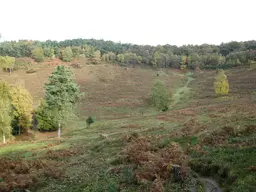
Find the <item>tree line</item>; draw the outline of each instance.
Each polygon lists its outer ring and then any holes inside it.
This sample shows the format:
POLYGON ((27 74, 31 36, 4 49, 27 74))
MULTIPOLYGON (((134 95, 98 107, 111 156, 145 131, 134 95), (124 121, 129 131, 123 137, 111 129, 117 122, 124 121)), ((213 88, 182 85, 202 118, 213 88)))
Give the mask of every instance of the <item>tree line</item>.
POLYGON ((84 57, 89 58, 95 64, 100 63, 101 61, 121 64, 122 65, 147 65, 153 67, 165 68, 169 67, 174 68, 185 68, 194 69, 198 68, 205 69, 231 68, 231 67, 249 64, 252 62, 256 61, 256 41, 252 40, 253 41, 238 42, 234 41, 217 45, 201 44, 203 45, 184 45, 179 47, 177 46, 168 44, 155 46, 146 45, 126 44, 118 42, 90 39, 73 39, 58 42, 49 40, 43 42, 39 41, 33 41, 25 40, 4 42, 0 43, 0 56, 19 57, 30 57, 34 59, 38 62, 42 62, 46 57, 51 59, 58 58, 64 61, 71 61, 75 58, 80 57, 84 57))

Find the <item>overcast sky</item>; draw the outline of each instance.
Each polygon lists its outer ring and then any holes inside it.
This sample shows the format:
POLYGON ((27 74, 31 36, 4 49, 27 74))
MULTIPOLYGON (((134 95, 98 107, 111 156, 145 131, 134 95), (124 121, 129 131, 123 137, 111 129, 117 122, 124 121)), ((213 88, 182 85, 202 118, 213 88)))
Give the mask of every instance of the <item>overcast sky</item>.
POLYGON ((234 40, 241 41, 256 39, 256 0, 0 0, 0 32, 2 35, 2 40, 17 40, 21 39, 44 40, 61 40, 77 38, 89 38, 111 40, 116 42, 120 41, 124 43, 149 44, 153 45, 162 44, 182 45, 185 44, 200 44, 204 43, 217 44, 234 40))

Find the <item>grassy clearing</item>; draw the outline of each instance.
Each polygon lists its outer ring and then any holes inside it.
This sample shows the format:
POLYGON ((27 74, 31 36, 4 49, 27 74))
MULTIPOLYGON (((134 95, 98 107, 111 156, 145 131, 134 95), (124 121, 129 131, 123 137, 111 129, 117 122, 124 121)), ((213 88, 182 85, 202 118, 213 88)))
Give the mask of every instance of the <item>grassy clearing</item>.
POLYGON ((185 86, 182 86, 175 90, 175 92, 172 97, 172 102, 170 108, 176 107, 179 102, 186 102, 187 99, 188 101, 189 95, 191 88, 188 87, 190 86, 188 86, 190 82, 194 80, 193 75, 193 74, 194 73, 190 72, 185 75, 185 77, 186 81, 184 85, 185 86))

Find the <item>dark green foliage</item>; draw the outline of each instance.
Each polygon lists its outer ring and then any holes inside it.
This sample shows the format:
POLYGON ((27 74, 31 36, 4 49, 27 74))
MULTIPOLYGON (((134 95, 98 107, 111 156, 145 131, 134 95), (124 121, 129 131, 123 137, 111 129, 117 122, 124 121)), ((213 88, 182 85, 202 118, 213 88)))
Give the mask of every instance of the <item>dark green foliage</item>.
POLYGON ((67 122, 68 118, 73 116, 74 114, 73 110, 77 101, 81 95, 79 90, 79 86, 73 82, 72 78, 72 74, 71 70, 62 66, 57 66, 56 70, 52 74, 49 78, 49 82, 45 84, 45 88, 46 92, 45 94, 44 101, 39 108, 37 112, 37 117, 39 130, 55 130, 58 124, 62 126, 67 122))
POLYGON ((94 121, 92 117, 90 115, 86 120, 87 125, 89 128, 91 124, 95 122, 94 121))
POLYGON ((45 102, 42 101, 36 112, 36 118, 37 124, 38 122, 37 129, 40 131, 56 131, 58 128, 58 123, 54 117, 54 113, 53 112, 50 108, 46 106, 45 102))

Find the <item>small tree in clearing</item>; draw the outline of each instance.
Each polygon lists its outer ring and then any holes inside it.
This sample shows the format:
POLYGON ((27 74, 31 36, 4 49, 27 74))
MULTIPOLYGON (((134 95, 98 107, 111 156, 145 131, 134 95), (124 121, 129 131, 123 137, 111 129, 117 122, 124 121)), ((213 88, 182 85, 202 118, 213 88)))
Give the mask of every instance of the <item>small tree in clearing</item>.
POLYGON ((161 81, 157 81, 154 86, 152 90, 151 97, 151 101, 153 106, 157 108, 159 110, 164 111, 168 110, 170 103, 170 99, 168 91, 165 87, 163 82, 161 81))
POLYGON ((93 118, 89 116, 86 121, 88 129, 89 127, 90 129, 90 126, 93 122, 94 124, 94 122, 93 118))
POLYGON ((216 95, 227 95, 229 91, 229 85, 227 77, 224 72, 224 70, 219 70, 215 78, 214 85, 214 87, 216 95))

